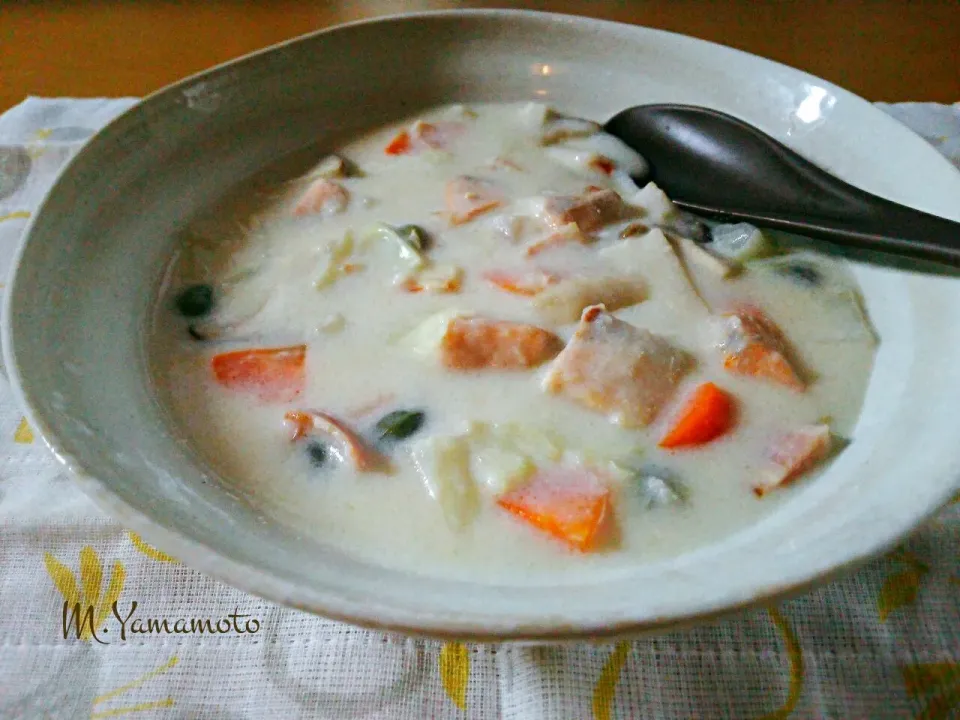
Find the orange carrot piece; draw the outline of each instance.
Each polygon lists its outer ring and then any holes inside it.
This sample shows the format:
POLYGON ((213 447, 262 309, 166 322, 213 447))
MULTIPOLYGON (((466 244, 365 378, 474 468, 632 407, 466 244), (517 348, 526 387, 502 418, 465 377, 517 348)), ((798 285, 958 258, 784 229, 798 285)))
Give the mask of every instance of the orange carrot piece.
POLYGON ((755 494, 759 497, 776 488, 787 484, 812 468, 828 456, 832 448, 832 438, 829 427, 823 424, 806 426, 780 437, 768 450, 770 464, 760 481, 753 488, 755 494))
POLYGON ((514 272, 499 270, 493 270, 483 273, 484 279, 499 289, 513 294, 530 297, 537 295, 548 287, 559 282, 560 276, 541 270, 527 273, 514 272))
POLYGON ((721 436, 731 428, 734 422, 735 404, 732 396, 710 381, 697 387, 688 400, 673 426, 661 440, 659 446, 663 448, 675 448, 695 446, 707 443, 721 436))
POLYGON ((413 131, 415 139, 420 143, 431 149, 445 149, 466 130, 466 125, 460 122, 450 121, 439 121, 431 123, 418 121, 414 124, 413 131))
POLYGON ((298 345, 289 347, 244 349, 218 354, 212 358, 211 365, 216 381, 225 388, 255 395, 265 402, 288 402, 299 396, 304 387, 306 378, 305 369, 306 345, 298 345))
POLYGON ((588 243, 590 239, 582 233, 579 227, 574 223, 569 223, 546 237, 531 243, 525 248, 524 255, 527 257, 533 257, 547 250, 563 246, 575 242, 584 245, 588 243))
POLYGON ((507 370, 529 369, 540 365, 559 353, 563 345, 559 337, 548 331, 532 325, 513 322, 492 320, 480 317, 459 317, 450 321, 440 347, 440 363, 449 369, 460 370, 492 369, 507 370))
POLYGON ((799 392, 804 392, 806 385, 788 358, 788 345, 780 329, 762 310, 752 307, 745 307, 724 316, 726 324, 726 338, 722 346, 724 368, 732 373, 770 380, 799 392))
POLYGON ((461 176, 448 182, 445 191, 445 201, 451 225, 461 225, 482 214, 501 206, 503 202, 503 197, 493 184, 488 181, 468 176, 461 176))
POLYGON ((340 444, 343 455, 351 460, 359 472, 373 472, 390 467, 387 458, 376 450, 368 446, 366 442, 343 422, 331 415, 317 411, 290 411, 283 418, 293 426, 292 441, 296 441, 312 432, 319 432, 326 435, 340 444))
POLYGON ((497 500, 498 505, 540 530, 567 544, 570 548, 583 552, 593 551, 606 534, 612 521, 611 493, 597 473, 591 470, 567 468, 555 468, 538 472, 527 485, 500 496, 497 500))
POLYGON ((389 155, 401 155, 410 152, 412 148, 412 144, 410 134, 407 130, 401 130, 385 147, 384 152, 389 155))

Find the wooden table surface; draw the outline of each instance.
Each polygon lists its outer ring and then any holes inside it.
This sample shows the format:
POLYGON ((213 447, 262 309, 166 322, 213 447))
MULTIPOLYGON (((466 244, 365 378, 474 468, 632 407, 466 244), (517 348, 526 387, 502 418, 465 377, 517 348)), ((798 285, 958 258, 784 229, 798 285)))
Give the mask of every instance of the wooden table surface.
POLYGON ((602 17, 679 32, 740 48, 809 71, 872 100, 960 102, 960 0, 702 0, 550 0, 507 3, 403 0, 200 0, 176 3, 169 0, 106 1, 0 0, 0 111, 28 96, 101 96, 142 95, 193 72, 299 34, 349 20, 400 11, 462 7, 522 7, 602 17))

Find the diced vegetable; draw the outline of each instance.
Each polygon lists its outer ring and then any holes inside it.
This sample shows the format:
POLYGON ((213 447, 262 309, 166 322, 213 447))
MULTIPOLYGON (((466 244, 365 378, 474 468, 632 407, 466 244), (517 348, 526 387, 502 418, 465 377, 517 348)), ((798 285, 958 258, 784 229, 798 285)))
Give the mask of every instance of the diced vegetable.
POLYGON ((496 424, 473 422, 465 436, 469 442, 471 457, 471 471, 475 479, 494 494, 501 494, 525 482, 537 467, 557 462, 563 454, 562 439, 547 431, 534 427, 514 423, 496 424))
POLYGON ((725 369, 732 373, 770 380, 798 392, 804 392, 806 385, 789 358, 790 352, 785 338, 777 325, 759 308, 744 307, 733 313, 725 314, 721 319, 723 335, 719 343, 725 369))
POLYGON ((501 370, 516 370, 533 368, 549 360, 559 352, 563 344, 559 337, 550 332, 532 325, 477 317, 456 317, 449 322, 440 346, 440 363, 449 369, 460 370, 494 369, 501 370))
POLYGON ((740 270, 740 266, 724 256, 715 254, 709 250, 707 246, 702 245, 686 237, 677 237, 675 245, 687 266, 694 265, 725 279, 731 277, 740 270))
MULTIPOLYGON (((602 132, 597 132, 587 137, 566 139, 562 144, 547 149, 547 153, 559 162, 572 169, 611 176, 616 169, 628 177, 644 175, 649 171, 646 161, 635 151, 615 136, 602 132)), ((637 192, 634 185, 632 191, 637 192)))
POLYGON ((349 193, 342 185, 334 181, 322 177, 313 181, 304 192, 293 208, 293 214, 297 216, 316 214, 336 214, 344 211, 349 203, 349 193))
POLYGON ((764 471, 759 482, 754 487, 755 494, 760 497, 772 490, 787 484, 813 468, 830 454, 832 447, 832 438, 829 427, 824 424, 803 427, 776 440, 768 450, 769 467, 764 471))
POLYGON ((503 493, 525 482, 536 469, 532 459, 507 443, 490 442, 486 444, 471 442, 471 470, 474 477, 494 493, 503 493))
POLYGON ((391 440, 395 441, 407 439, 419 431, 422 427, 426 418, 425 412, 418 410, 397 410, 387 414, 376 423, 376 428, 381 440, 391 440))
POLYGON ((548 197, 544 206, 544 219, 557 229, 574 222, 583 233, 590 233, 612 223, 628 218, 635 213, 623 200, 616 191, 609 189, 602 189, 589 192, 582 196, 565 196, 557 195, 548 197))
POLYGON ((688 213, 680 211, 658 225, 675 236, 688 239, 700 244, 708 243, 711 238, 710 228, 703 221, 688 213))
POLYGON ((563 542, 573 549, 583 552, 594 550, 601 544, 613 523, 613 511, 610 491, 599 474, 590 469, 555 467, 537 472, 528 484, 500 496, 497 501, 498 505, 542 531, 563 542))
POLYGON ((584 276, 565 279, 554 284, 537 295, 532 303, 542 315, 551 322, 562 324, 575 322, 579 319, 584 308, 593 305, 602 304, 611 312, 643 302, 647 298, 648 290, 646 282, 638 275, 609 275, 593 277, 584 276))
POLYGON ((352 231, 347 230, 341 237, 330 242, 323 247, 313 283, 314 287, 319 290, 331 285, 344 275, 349 274, 347 269, 348 261, 354 250, 354 237, 352 231))
POLYGON ((703 445, 725 434, 733 425, 735 418, 735 404, 732 396, 710 381, 697 387, 688 399, 671 428, 658 444, 663 448, 679 448, 703 445))
POLYGON ((456 293, 462 288, 463 269, 458 266, 450 265, 427 265, 406 276, 399 279, 400 286, 408 292, 415 293, 423 292, 444 293, 456 293))
POLYGON ((706 322, 710 316, 710 310, 693 281, 673 244, 667 238, 661 229, 655 228, 644 236, 623 240, 601 250, 598 254, 622 273, 634 273, 647 277, 651 286, 651 294, 658 296, 680 316, 688 318, 696 322, 706 322))
POLYGON ((402 155, 410 152, 412 148, 412 143, 410 133, 406 130, 400 130, 384 148, 384 152, 388 155, 402 155))
POLYGON ((609 314, 601 304, 584 310, 578 327, 571 340, 549 368, 543 386, 546 392, 561 395, 588 408, 605 414, 610 421, 629 428, 649 425, 672 398, 681 380, 693 368, 695 361, 691 355, 671 345, 666 339, 624 322, 609 314))
POLYGON ((494 270, 483 273, 484 279, 499 289, 513 294, 530 297, 537 295, 556 283, 560 282, 560 276, 543 270, 515 271, 494 270))
POLYGON ((479 499, 475 484, 469 469, 469 447, 464 437, 442 437, 434 436, 416 444, 411 453, 414 464, 429 493, 438 503, 448 524, 452 529, 459 530, 467 526, 479 511, 479 499))
POLYGON ((630 482, 645 509, 653 509, 686 504, 689 498, 689 491, 683 483, 675 477, 674 473, 664 468, 653 465, 644 465, 636 470, 630 482))
POLYGON ((306 345, 288 347, 243 349, 216 355, 211 359, 211 365, 216 381, 222 386, 231 390, 253 394, 265 402, 289 402, 299 396, 305 386, 306 378, 305 369, 306 345))
POLYGON ((760 230, 752 225, 745 223, 718 225, 711 230, 712 241, 709 245, 710 249, 718 254, 740 262, 744 262, 768 256, 776 252, 776 248, 773 242, 760 230))
POLYGON ((407 224, 395 228, 396 234, 410 247, 416 251, 422 253, 428 249, 429 241, 429 237, 423 229, 417 225, 407 224))
POLYGON ((495 238, 506 240, 510 242, 515 243, 524 238, 533 223, 531 218, 523 215, 499 215, 492 218, 489 224, 492 233, 495 238))
POLYGON ((669 222, 678 216, 679 210, 661 189, 654 182, 648 182, 646 186, 636 193, 630 200, 631 205, 642 208, 645 212, 645 221, 657 225, 669 222))
POLYGON ((503 195, 497 187, 489 181, 470 176, 461 176, 448 182, 446 187, 445 196, 446 207, 449 214, 450 224, 455 225, 460 225, 470 221, 480 215, 501 206, 504 200, 503 195))
POLYGON ((185 288, 176 296, 175 305, 179 313, 185 317, 195 318, 207 315, 214 307, 214 288, 208 284, 197 284, 185 288))
POLYGON ((350 461, 359 472, 387 472, 391 470, 389 460, 375 449, 368 446, 364 440, 344 422, 325 412, 297 410, 286 413, 284 419, 293 426, 292 441, 296 441, 312 433, 319 433, 329 438, 334 443, 329 446, 330 451, 342 462, 350 461))
POLYGON ((587 137, 599 132, 602 126, 589 120, 564 116, 549 108, 544 119, 540 140, 542 145, 548 145, 572 138, 587 137))
POLYGON ((362 241, 366 246, 373 240, 381 240, 392 243, 397 248, 400 258, 406 262, 411 269, 419 269, 425 265, 426 259, 423 254, 426 243, 426 234, 415 226, 409 225, 394 227, 385 223, 376 223, 362 233, 362 241))

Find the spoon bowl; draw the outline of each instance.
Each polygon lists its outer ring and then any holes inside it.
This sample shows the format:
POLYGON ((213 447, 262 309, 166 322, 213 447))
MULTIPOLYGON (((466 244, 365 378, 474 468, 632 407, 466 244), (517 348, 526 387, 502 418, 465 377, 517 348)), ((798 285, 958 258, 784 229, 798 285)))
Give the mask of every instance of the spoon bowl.
POLYGON ((704 107, 670 104, 655 104, 631 107, 612 117, 603 128, 645 156, 649 173, 645 176, 632 178, 641 185, 652 179, 679 207, 711 218, 746 222, 805 235, 847 246, 877 250, 921 259, 960 264, 960 224, 881 198, 844 182, 756 128, 728 114, 704 107))

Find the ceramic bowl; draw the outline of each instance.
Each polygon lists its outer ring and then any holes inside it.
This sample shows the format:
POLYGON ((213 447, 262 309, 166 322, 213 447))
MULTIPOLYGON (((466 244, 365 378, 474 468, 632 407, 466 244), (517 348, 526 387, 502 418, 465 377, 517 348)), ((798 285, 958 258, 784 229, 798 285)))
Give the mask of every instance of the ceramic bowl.
POLYGON ((815 77, 738 51, 665 32, 574 17, 501 10, 430 13, 355 23, 303 37, 189 78, 146 99, 93 138, 63 172, 30 225, 9 289, 3 332, 6 367, 29 420, 94 501, 157 548, 234 586, 283 604, 366 626, 437 636, 483 639, 561 640, 667 629, 806 588, 891 546, 949 499, 960 470, 955 418, 960 396, 960 282, 948 275, 911 272, 860 262, 854 267, 882 341, 855 440, 820 479, 809 484, 766 519, 706 548, 666 561, 532 587, 476 585, 398 573, 304 541, 268 521, 192 460, 192 452, 172 435, 149 383, 143 341, 148 310, 177 232, 194 213, 282 154, 374 126, 439 102, 536 100, 603 121, 620 109, 639 103, 676 102, 710 106, 740 116, 853 184, 918 208, 960 220, 960 175, 922 140, 863 100, 815 77))

